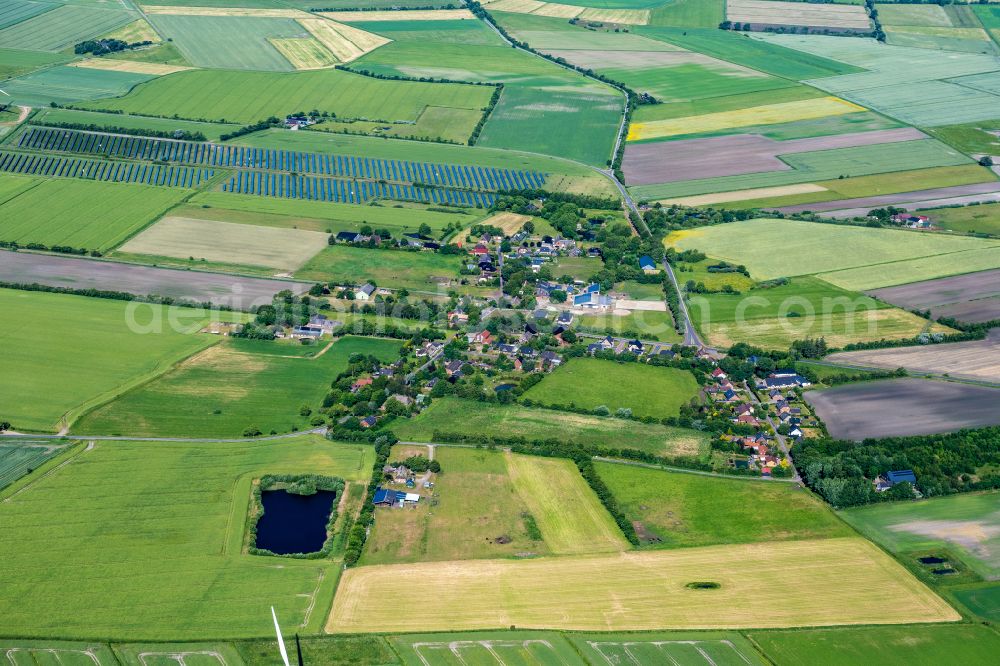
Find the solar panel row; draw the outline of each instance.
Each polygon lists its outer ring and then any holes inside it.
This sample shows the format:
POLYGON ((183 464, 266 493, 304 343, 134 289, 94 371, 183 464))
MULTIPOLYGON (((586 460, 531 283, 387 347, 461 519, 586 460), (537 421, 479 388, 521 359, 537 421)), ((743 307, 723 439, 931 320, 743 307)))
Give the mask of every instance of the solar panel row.
POLYGON ((14 173, 52 177, 71 177, 113 182, 134 183, 174 187, 195 187, 213 176, 214 170, 203 168, 180 166, 108 161, 0 151, 0 172, 14 173))

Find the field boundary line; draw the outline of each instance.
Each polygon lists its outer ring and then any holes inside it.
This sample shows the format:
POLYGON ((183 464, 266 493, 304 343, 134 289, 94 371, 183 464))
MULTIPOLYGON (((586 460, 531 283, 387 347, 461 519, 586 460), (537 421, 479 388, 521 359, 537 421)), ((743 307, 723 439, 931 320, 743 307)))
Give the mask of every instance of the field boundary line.
POLYGON ((771 478, 723 474, 714 472, 709 472, 665 465, 661 465, 636 461, 630 461, 600 456, 594 456, 592 459, 599 462, 652 469, 657 469, 667 471, 719 478, 768 483, 775 481, 793 483, 797 483, 796 479, 792 478, 771 478))

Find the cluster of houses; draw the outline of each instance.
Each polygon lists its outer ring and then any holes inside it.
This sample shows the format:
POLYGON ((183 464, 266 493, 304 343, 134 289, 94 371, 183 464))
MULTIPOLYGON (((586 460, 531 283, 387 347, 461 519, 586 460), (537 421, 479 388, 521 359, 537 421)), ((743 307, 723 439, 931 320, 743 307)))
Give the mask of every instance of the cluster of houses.
MULTIPOLYGON (((331 320, 325 315, 321 314, 317 314, 312 316, 307 324, 300 326, 293 327, 287 337, 294 339, 312 339, 317 340, 325 336, 332 336, 334 330, 338 327, 342 325, 342 322, 331 320)), ((284 333, 279 331, 275 333, 275 338, 282 338, 287 336, 284 333)))
POLYGON ((765 378, 758 378, 755 382, 756 388, 761 390, 786 389, 800 387, 807 387, 811 385, 810 381, 793 370, 778 370, 771 373, 765 378))
POLYGON ((904 212, 892 216, 892 222, 897 225, 904 226, 911 229, 928 229, 932 228, 932 224, 930 218, 926 216, 913 214, 904 212))
POLYGON ((671 343, 645 343, 637 339, 627 340, 615 338, 609 335, 596 342, 589 344, 587 348, 588 354, 592 356, 602 352, 610 352, 616 354, 622 354, 626 353, 649 358, 657 357, 669 360, 673 359, 676 354, 671 343))
POLYGON ((435 251, 440 249, 441 245, 432 238, 415 232, 404 233, 399 239, 384 239, 378 234, 367 234, 351 231, 340 231, 333 238, 334 244, 361 245, 371 245, 380 246, 384 243, 388 243, 394 246, 404 248, 413 248, 422 250, 435 251))

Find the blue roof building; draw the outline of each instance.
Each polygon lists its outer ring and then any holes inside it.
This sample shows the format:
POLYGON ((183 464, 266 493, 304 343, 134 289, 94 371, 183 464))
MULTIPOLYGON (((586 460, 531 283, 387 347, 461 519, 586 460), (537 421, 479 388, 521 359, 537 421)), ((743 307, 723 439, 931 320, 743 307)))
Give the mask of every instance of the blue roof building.
POLYGON ((659 271, 655 261, 650 257, 647 254, 639 258, 639 263, 640 269, 646 272, 654 272, 659 271))
POLYGON ((900 470, 896 471, 890 471, 886 473, 886 480, 892 485, 903 482, 908 482, 912 484, 916 484, 916 478, 915 473, 911 470, 900 470))

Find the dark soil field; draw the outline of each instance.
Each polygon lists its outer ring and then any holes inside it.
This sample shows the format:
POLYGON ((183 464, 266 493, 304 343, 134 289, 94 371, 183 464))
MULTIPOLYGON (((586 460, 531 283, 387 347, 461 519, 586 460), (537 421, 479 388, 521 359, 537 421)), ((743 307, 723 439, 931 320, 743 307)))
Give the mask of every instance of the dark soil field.
POLYGON ((643 185, 762 172, 789 170, 789 166, 777 157, 783 155, 925 139, 925 134, 913 128, 899 128, 830 136, 779 141, 758 135, 744 134, 698 139, 628 145, 625 152, 624 169, 627 181, 632 185, 643 185))
POLYGON ((1000 268, 940 279, 925 281, 870 291, 868 295, 908 310, 930 310, 934 317, 952 317, 964 322, 977 323, 1000 319, 1000 268))
POLYGON ((776 209, 788 214, 806 211, 819 212, 836 211, 839 217, 844 216, 849 217, 851 211, 862 210, 862 215, 874 208, 887 206, 931 208, 936 206, 977 201, 991 201, 1000 200, 1000 181, 989 182, 874 196, 804 204, 783 207, 776 209))
POLYGON ((912 378, 845 385, 827 390, 805 392, 805 398, 827 425, 830 435, 835 438, 860 441, 869 438, 931 434, 955 431, 964 428, 1000 424, 1000 390, 981 386, 912 378))
POLYGON ((27 284, 36 283, 50 286, 77 289, 94 289, 126 292, 139 295, 156 295, 245 309, 251 306, 270 303, 273 295, 281 290, 288 289, 296 293, 304 293, 310 285, 304 283, 224 275, 204 272, 176 270, 101 261, 80 258, 17 252, 0 251, 0 281, 27 284))

